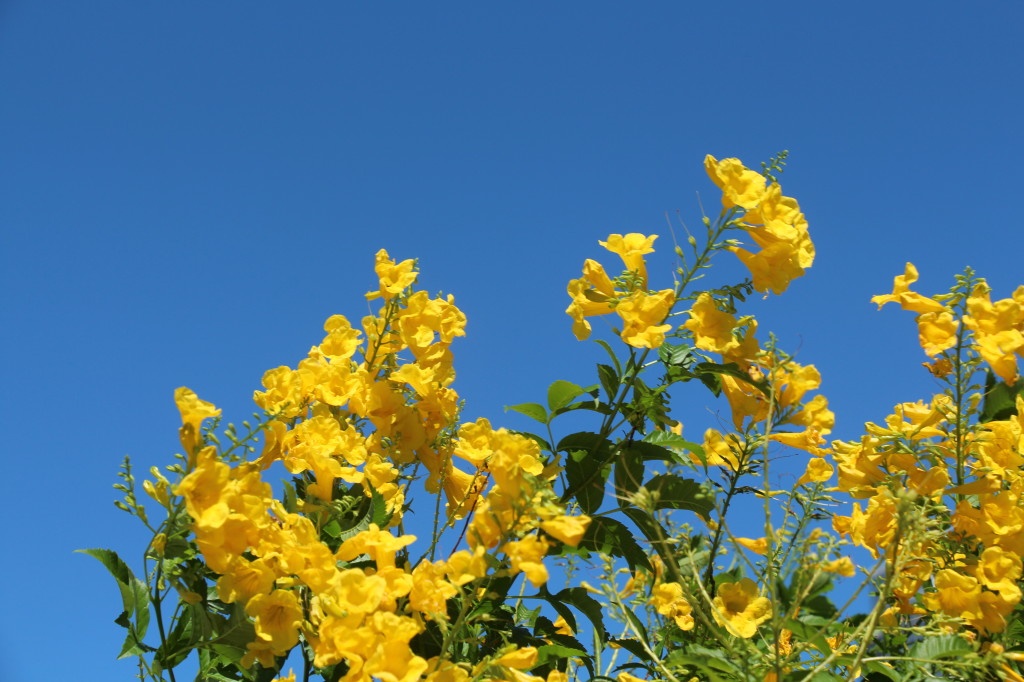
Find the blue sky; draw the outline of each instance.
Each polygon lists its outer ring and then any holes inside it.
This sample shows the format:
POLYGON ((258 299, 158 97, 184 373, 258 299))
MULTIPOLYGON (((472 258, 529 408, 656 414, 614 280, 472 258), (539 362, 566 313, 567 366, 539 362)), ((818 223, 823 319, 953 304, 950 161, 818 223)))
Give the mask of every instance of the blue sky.
MULTIPOLYGON (((86 679, 129 679, 133 664, 113 660, 120 642, 116 589, 98 563, 71 550, 104 545, 133 556, 141 537, 131 519, 113 507, 116 467, 130 453, 140 471, 169 461, 178 448, 173 389, 186 384, 239 422, 252 412, 251 394, 265 369, 298 362, 332 313, 364 316, 376 249, 420 259, 426 289, 452 293, 469 318, 469 336, 456 345, 457 390, 468 400, 466 416, 526 428, 504 405, 541 399, 554 379, 592 383, 596 346, 574 342, 566 315, 565 285, 609 233, 656 232, 669 252, 665 213, 698 224, 698 196, 715 211, 719 195, 702 172, 703 155, 738 156, 753 166, 782 149, 791 150, 782 188, 801 202, 819 252, 814 267, 782 297, 752 301, 749 311, 824 375, 823 390, 840 419, 835 436, 855 439, 862 421, 882 418, 895 402, 928 397, 932 388, 910 314, 871 305, 910 259, 921 269, 923 293, 944 292, 965 264, 985 275, 1001 299, 1024 280, 1018 200, 1024 180, 1021 120, 1024 6, 1014 2, 788 3, 285 3, 8 0, 0 2, 0 246, 6 389, 0 393, 5 455, 2 583, 6 617, 0 621, 0 678, 31 681, 57 656, 86 679)), ((708 419, 701 405, 676 415, 685 422, 708 419)), ((741 272, 730 263, 722 281, 741 272)))

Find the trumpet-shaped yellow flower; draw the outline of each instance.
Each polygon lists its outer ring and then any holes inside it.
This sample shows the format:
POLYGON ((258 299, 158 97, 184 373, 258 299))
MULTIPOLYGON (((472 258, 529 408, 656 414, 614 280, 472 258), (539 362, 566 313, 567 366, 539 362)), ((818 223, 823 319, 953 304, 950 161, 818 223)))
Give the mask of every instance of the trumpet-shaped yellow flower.
POLYGON ((722 203, 725 208, 736 206, 749 210, 754 208, 760 203, 766 188, 766 178, 758 172, 746 168, 738 158, 725 158, 720 161, 711 155, 707 155, 704 162, 705 169, 710 178, 723 192, 722 203))
POLYGON ((692 614, 692 605, 684 598, 682 587, 679 583, 669 582, 656 585, 652 590, 651 603, 659 614, 672 619, 681 630, 692 630, 695 624, 692 614))
POLYGON ((919 276, 918 271, 914 265, 908 262, 905 267, 904 275, 895 276, 892 295, 879 295, 872 297, 871 301, 877 304, 880 310, 887 302, 898 302, 903 309, 919 313, 941 313, 947 311, 946 307, 941 303, 909 289, 910 285, 917 280, 919 276))
POLYGON ((621 336, 626 343, 637 348, 659 348, 664 341, 664 334, 673 327, 668 324, 662 324, 675 304, 674 290, 668 289, 651 294, 639 291, 620 301, 615 310, 623 320, 624 325, 621 336))
POLYGON ((368 292, 366 295, 367 301, 382 297, 387 301, 399 294, 416 281, 418 274, 415 269, 415 261, 410 259, 397 263, 390 258, 386 250, 382 249, 377 252, 375 259, 375 271, 379 279, 379 290, 375 292, 368 292))
POLYGON ((712 613, 716 621, 734 635, 743 638, 753 637, 759 625, 771 617, 772 605, 768 599, 759 595, 757 585, 748 578, 743 578, 739 581, 732 583, 727 582, 720 584, 713 602, 712 613))

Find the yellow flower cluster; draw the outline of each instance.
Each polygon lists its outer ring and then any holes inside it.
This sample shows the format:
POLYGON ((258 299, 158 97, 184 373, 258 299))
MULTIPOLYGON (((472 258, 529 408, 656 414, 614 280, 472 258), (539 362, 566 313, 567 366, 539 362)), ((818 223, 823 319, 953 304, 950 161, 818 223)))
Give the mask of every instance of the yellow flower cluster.
MULTIPOLYGON (((838 489, 868 502, 853 505, 851 515, 834 517, 834 528, 877 556, 895 557, 901 544, 916 558, 899 566, 893 588, 896 603, 885 616, 892 623, 898 614, 938 613, 959 620, 983 633, 1000 633, 1022 596, 1019 587, 1024 549, 1024 433, 1024 400, 1017 398, 1016 414, 1006 419, 990 421, 968 430, 958 422, 965 405, 954 402, 954 393, 940 393, 927 402, 902 403, 880 424, 869 423, 860 441, 833 443, 833 456, 838 469, 838 489), (945 519, 934 534, 908 539, 914 509, 920 510, 923 499, 931 502, 933 519, 945 519)), ((964 361, 945 352, 956 347, 976 352, 1006 382, 1017 379, 1016 355, 1024 348, 1024 287, 1019 288, 1012 298, 992 303, 983 280, 966 293, 960 315, 970 335, 963 334, 956 312, 948 303, 954 295, 930 298, 909 289, 919 274, 910 262, 902 275, 895 277, 893 293, 872 298, 880 307, 892 301, 917 314, 920 345, 930 357, 944 356, 927 366, 937 377, 949 376, 953 362, 964 361)))
MULTIPOLYGON (((232 464, 200 435, 201 422, 221 412, 184 387, 175 394, 182 417, 181 439, 189 455, 188 472, 174 492, 184 498, 197 544, 210 568, 220 576, 216 586, 221 601, 242 604, 254 623, 256 639, 249 644, 243 666, 257 661, 268 667, 305 637, 318 668, 345 661, 348 671, 343 680, 466 680, 467 670, 417 656, 408 644, 430 620, 447 619, 447 601, 503 561, 485 556, 488 551, 504 552, 510 573, 522 572, 537 586, 548 578, 543 558, 551 544, 539 531, 575 547, 589 524, 588 517, 568 515, 549 486, 555 471, 546 469, 536 442, 503 429, 493 430, 485 418, 456 428, 459 398, 451 386, 454 376, 450 343, 464 333, 465 317, 450 298, 433 298, 411 288, 417 278, 414 261, 393 262, 382 249, 375 260, 380 287, 366 298, 384 300, 379 314, 365 318, 359 330, 338 314, 326 320, 324 340, 294 369, 284 366, 267 372, 254 401, 267 412, 264 449, 256 461, 232 464), (401 473, 418 465, 427 469, 427 491, 446 494, 448 521, 473 513, 466 539, 471 547, 438 561, 397 562, 397 554, 417 539, 371 523, 332 550, 319 531, 344 485, 361 487, 367 497, 378 493, 387 505, 391 528, 399 524, 410 478, 401 473), (296 512, 286 508, 260 476, 275 461, 309 480, 296 512), (350 563, 370 557, 372 565, 350 563)), ((490 664, 517 671, 517 679, 536 679, 520 671, 533 665, 510 654, 490 664)), ((154 496, 167 494, 165 482, 149 485, 154 496)))
POLYGON ((651 292, 647 290, 647 275, 644 255, 654 252, 653 243, 658 235, 646 236, 635 232, 626 235, 612 234, 601 245, 622 258, 627 272, 613 281, 600 263, 589 259, 584 262, 583 277, 569 281, 567 289, 572 302, 566 311, 574 320, 573 331, 579 341, 588 338, 592 329, 587 317, 616 312, 622 320, 621 338, 629 345, 638 348, 658 348, 664 341, 664 335, 672 326, 664 323, 675 302, 675 295, 672 289, 651 292))
POLYGON ((754 288, 763 293, 770 291, 776 294, 784 292, 792 280, 802 275, 813 263, 815 250, 808 233, 807 222, 796 200, 782 195, 780 185, 745 167, 739 159, 729 158, 719 160, 709 154, 705 160, 705 168, 710 178, 723 192, 723 207, 743 212, 736 220, 761 250, 754 253, 738 246, 730 246, 731 250, 751 272, 754 288))

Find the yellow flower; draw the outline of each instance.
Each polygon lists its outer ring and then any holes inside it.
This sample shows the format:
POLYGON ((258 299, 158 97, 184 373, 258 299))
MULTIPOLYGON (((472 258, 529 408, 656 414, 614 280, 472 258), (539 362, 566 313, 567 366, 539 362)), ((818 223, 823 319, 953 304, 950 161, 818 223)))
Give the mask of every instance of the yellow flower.
POLYGON ((259 594, 250 599, 246 606, 246 613, 253 618, 257 638, 268 644, 274 656, 283 655, 298 643, 298 628, 302 625, 303 616, 302 607, 295 593, 287 590, 276 590, 268 594, 259 594))
POLYGON ((542 522, 541 527, 546 533, 568 545, 574 547, 578 546, 590 523, 590 517, 583 515, 574 516, 570 515, 560 515, 556 517, 542 522))
POLYGON ((704 162, 706 171, 711 179, 723 192, 722 202, 725 208, 739 206, 748 210, 754 208, 761 200, 766 188, 766 179, 760 173, 746 168, 738 158, 725 158, 720 161, 711 155, 707 155, 704 162))
POLYGON ((598 243, 610 251, 619 255, 625 264, 626 270, 638 273, 641 277, 644 287, 647 280, 645 265, 643 256, 654 252, 653 242, 657 239, 657 235, 645 235, 637 233, 629 233, 624 236, 619 234, 611 234, 606 240, 598 243))
POLYGON ((382 249, 377 252, 375 259, 375 271, 379 279, 379 290, 375 292, 368 292, 365 297, 369 300, 382 297, 387 301, 400 293, 415 282, 418 274, 415 270, 415 261, 410 259, 396 264, 389 256, 386 250, 382 249))
POLYGON ((919 313, 941 313, 947 310, 944 305, 930 298, 909 290, 909 286, 918 279, 919 275, 915 266, 908 262, 905 267, 905 273, 894 278, 893 292, 889 295, 879 295, 872 297, 871 302, 878 304, 879 309, 888 302, 898 302, 903 309, 919 313))
POLYGON ((845 556, 825 563, 822 567, 824 571, 846 577, 852 577, 855 573, 855 566, 850 558, 845 556))
POLYGON ((548 580, 548 572, 543 562, 543 558, 549 549, 549 542, 531 535, 519 540, 506 543, 501 549, 511 558, 511 569, 513 573, 525 572, 527 578, 536 588, 548 580))
POLYGON ((682 587, 679 583, 671 582, 657 585, 652 589, 651 602, 659 614, 672 619, 681 630, 691 630, 694 626, 694 620, 692 616, 692 605, 684 598, 682 587))
POLYGON ((736 583, 723 583, 718 586, 718 590, 713 602, 713 617, 733 635, 745 638, 753 637, 759 625, 772 616, 772 605, 767 598, 759 596, 757 585, 748 578, 743 578, 736 583))
POLYGON ((182 426, 179 431, 180 440, 191 463, 193 451, 200 441, 199 434, 201 422, 206 419, 216 417, 221 414, 221 410, 217 408, 211 403, 201 400, 193 391, 185 387, 179 387, 175 392, 174 396, 175 402, 180 412, 182 420, 182 426))
POLYGON ((695 346, 700 349, 720 353, 725 353, 739 344, 733 335, 733 330, 736 326, 736 320, 734 316, 719 309, 711 295, 705 292, 700 294, 689 312, 689 320, 682 326, 692 332, 695 346))
POLYGON ((763 556, 767 553, 768 543, 765 537, 754 539, 742 537, 738 537, 734 539, 741 546, 755 553, 763 556))
POLYGON ((830 479, 834 472, 834 467, 822 457, 812 457, 808 462, 805 472, 797 482, 797 485, 802 485, 809 482, 813 482, 817 483, 826 481, 830 479))
POLYGON ((943 351, 955 346, 958 323, 949 312, 931 312, 919 315, 917 321, 919 332, 919 341, 922 348, 929 357, 934 357, 943 351))
POLYGON ((674 290, 669 289, 650 294, 638 290, 620 302, 615 310, 623 320, 624 326, 620 337, 629 345, 638 348, 659 348, 664 341, 664 334, 673 327, 668 324, 662 324, 670 312, 675 302, 674 290))

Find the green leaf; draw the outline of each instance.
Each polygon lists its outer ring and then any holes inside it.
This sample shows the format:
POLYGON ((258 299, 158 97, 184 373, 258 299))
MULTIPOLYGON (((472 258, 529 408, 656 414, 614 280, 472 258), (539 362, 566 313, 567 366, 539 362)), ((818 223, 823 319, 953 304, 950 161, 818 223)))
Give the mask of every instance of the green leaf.
POLYGON ((569 404, 573 399, 587 392, 585 389, 571 382, 559 380, 550 385, 547 396, 548 406, 552 413, 555 412, 569 404))
POLYGON ((929 636, 913 646, 909 654, 911 657, 929 660, 936 660, 964 655, 973 651, 973 647, 968 642, 957 635, 949 634, 950 635, 929 636))
POLYGON ((672 565, 676 563, 676 559, 672 554, 672 549, 665 544, 669 535, 656 519, 652 518, 647 512, 635 507, 628 507, 622 510, 625 516, 634 522, 665 564, 672 565))
MULTIPOLYGON (((700 460, 702 464, 706 465, 707 457, 702 445, 688 441, 685 438, 670 431, 656 430, 651 432, 645 437, 643 442, 662 447, 674 451, 683 450, 691 452, 700 460)), ((689 464, 688 458, 680 457, 673 458, 677 463, 689 464)), ((644 459, 654 459, 654 457, 648 456, 644 459)))
POLYGON ((141 642, 147 631, 150 618, 148 586, 136 578, 128 566, 114 551, 105 549, 83 549, 77 551, 93 557, 100 561, 115 578, 122 598, 123 612, 115 621, 129 630, 118 659, 152 650, 141 642), (134 624, 129 620, 134 615, 134 624))
POLYGON ((574 497, 586 514, 592 514, 598 510, 604 498, 604 487, 609 471, 608 463, 615 448, 612 443, 598 434, 590 432, 580 432, 568 435, 559 442, 556 450, 566 452, 565 471, 568 482, 568 488, 563 495, 563 503, 574 497))
POLYGON ((617 356, 609 344, 605 341, 601 339, 595 339, 594 341, 606 351, 610 357, 616 370, 617 376, 622 376, 623 373, 621 364, 617 356))
POLYGON ((767 397, 771 397, 771 391, 767 380, 763 380, 757 381, 753 380, 749 374, 741 369, 736 363, 721 364, 708 362, 701 362, 693 367, 693 373, 704 382, 703 375, 728 375, 745 382, 756 388, 767 397))
POLYGON ((609 643, 626 650, 639 660, 646 661, 650 660, 649 655, 644 649, 642 645, 638 640, 630 638, 610 638, 609 643))
POLYGON ((597 369, 600 382, 608 396, 609 401, 613 401, 617 395, 620 382, 620 378, 615 369, 608 365, 602 364, 598 364, 597 369))
POLYGON ((979 420, 985 422, 1008 419, 1016 414, 1016 397, 1024 392, 1024 377, 1018 378, 1014 384, 1008 385, 990 370, 986 369, 986 389, 979 420))
POLYGON ((578 547, 611 556, 625 558, 631 570, 635 570, 637 566, 641 566, 649 571, 654 571, 649 559, 635 538, 632 531, 620 521, 609 517, 593 517, 578 547))
MULTIPOLYGON (((575 646, 567 646, 561 643, 549 644, 538 647, 538 654, 537 665, 542 665, 552 660, 573 658, 589 655, 585 647, 577 641, 575 646)), ((554 640, 554 635, 547 637, 554 640)))
POLYGON ((696 362, 696 356, 693 355, 693 347, 683 344, 679 344, 663 343, 659 350, 659 358, 665 365, 680 366, 687 368, 696 362))
POLYGON ((524 403, 511 406, 505 406, 505 411, 511 410, 522 414, 543 424, 548 424, 548 416, 547 412, 543 406, 535 403, 524 403))
POLYGON ((682 509, 692 511, 706 518, 714 507, 713 497, 696 481, 689 479, 685 479, 669 474, 654 477, 643 486, 658 496, 655 509, 682 509))
POLYGON ((550 598, 575 607, 586 616, 591 623, 600 641, 605 642, 607 637, 603 619, 603 610, 601 604, 591 597, 585 588, 579 587, 570 587, 562 590, 550 598))
MULTIPOLYGON (((614 472, 614 482, 616 494, 623 498, 635 492, 641 487, 645 473, 644 459, 641 448, 637 447, 641 443, 629 443, 615 459, 614 472)), ((670 451, 664 450, 670 456, 670 451)), ((658 446, 649 446, 653 448, 658 446)))

